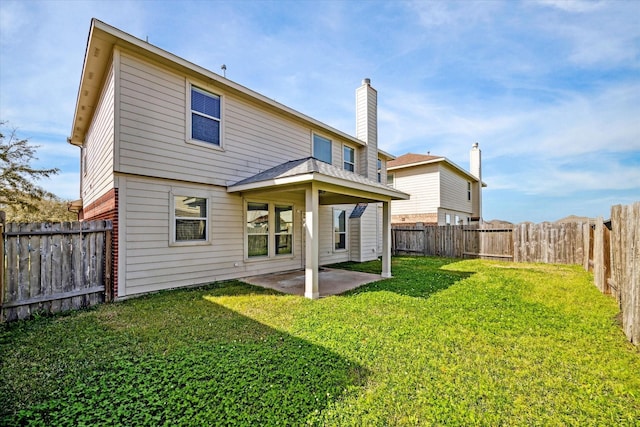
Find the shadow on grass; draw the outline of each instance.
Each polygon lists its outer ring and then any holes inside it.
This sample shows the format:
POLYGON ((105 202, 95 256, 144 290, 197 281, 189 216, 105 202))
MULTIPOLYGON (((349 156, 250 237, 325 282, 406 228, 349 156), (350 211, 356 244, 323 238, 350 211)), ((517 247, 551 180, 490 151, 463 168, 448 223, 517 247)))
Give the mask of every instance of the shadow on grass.
MULTIPOLYGON (((446 289, 459 281, 471 276, 473 272, 458 271, 441 269, 442 267, 461 261, 457 259, 436 257, 416 257, 405 256, 392 258, 392 278, 370 283, 341 294, 346 296, 355 295, 367 292, 387 291, 410 297, 428 298, 435 293, 446 289)), ((381 260, 376 260, 362 263, 350 262, 335 264, 328 267, 335 268, 380 274, 381 268, 381 260)))
MULTIPOLYGON (((51 327, 25 328, 26 336, 11 337, 10 330, 0 349, 8 362, 29 352, 22 346, 51 346, 50 352, 42 351, 38 377, 48 382, 47 392, 31 398, 37 402, 22 402, 18 391, 26 388, 44 386, 30 377, 30 385, 13 383, 3 375, 1 425, 246 425, 300 425, 318 423, 320 413, 349 388, 361 386, 369 374, 366 369, 322 347, 274 329, 206 299, 212 295, 271 294, 275 292, 233 282, 197 290, 176 291, 113 304, 108 313, 76 317, 92 324, 84 333, 82 326, 61 328, 51 318, 51 327), (92 345, 97 359, 75 358, 83 345, 92 345), (65 330, 75 330, 76 335, 73 340, 61 336, 65 330), (97 329, 102 331, 100 338, 93 336, 97 329), (59 371, 48 371, 53 366, 59 371)), ((64 323, 73 323, 77 320, 71 316, 64 323)), ((19 362, 10 369, 21 369, 19 362)))

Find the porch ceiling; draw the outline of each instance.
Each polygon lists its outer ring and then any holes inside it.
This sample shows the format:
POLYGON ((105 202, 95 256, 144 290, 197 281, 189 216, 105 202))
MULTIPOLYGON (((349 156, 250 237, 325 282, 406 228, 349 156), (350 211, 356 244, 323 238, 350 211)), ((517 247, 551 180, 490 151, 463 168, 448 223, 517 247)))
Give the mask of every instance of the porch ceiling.
POLYGON ((409 195, 355 173, 349 172, 311 157, 284 163, 245 179, 227 187, 228 193, 241 192, 290 191, 301 190, 314 181, 320 191, 320 204, 335 204, 365 202, 373 202, 408 199, 409 195))

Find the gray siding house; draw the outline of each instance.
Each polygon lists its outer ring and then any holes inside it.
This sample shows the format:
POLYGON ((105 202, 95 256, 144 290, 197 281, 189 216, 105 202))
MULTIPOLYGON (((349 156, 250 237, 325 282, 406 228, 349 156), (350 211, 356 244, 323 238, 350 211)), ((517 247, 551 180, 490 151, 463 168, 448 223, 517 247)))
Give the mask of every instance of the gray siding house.
POLYGON ((305 270, 305 297, 318 298, 318 266, 343 261, 365 261, 382 257, 382 277, 391 276, 390 246, 391 200, 409 199, 407 194, 386 185, 386 162, 395 158, 377 148, 377 92, 366 78, 356 90, 356 133, 354 137, 95 19, 90 29, 69 144, 81 147, 81 219, 110 219, 115 223, 115 296, 122 297, 164 289, 297 269, 305 270))

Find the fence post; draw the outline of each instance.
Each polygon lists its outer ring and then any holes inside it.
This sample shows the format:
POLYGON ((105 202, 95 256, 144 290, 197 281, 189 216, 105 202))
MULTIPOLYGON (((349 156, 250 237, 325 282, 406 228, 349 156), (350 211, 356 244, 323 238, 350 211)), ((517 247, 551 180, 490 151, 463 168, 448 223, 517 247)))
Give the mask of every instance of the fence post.
POLYGON ((112 302, 113 292, 112 269, 113 262, 112 253, 112 230, 107 225, 107 230, 105 236, 105 274, 104 280, 105 294, 105 302, 112 302))
POLYGON ((2 304, 4 300, 4 285, 5 281, 4 272, 5 257, 4 244, 4 230, 6 215, 5 211, 0 211, 0 319, 2 319, 2 304))

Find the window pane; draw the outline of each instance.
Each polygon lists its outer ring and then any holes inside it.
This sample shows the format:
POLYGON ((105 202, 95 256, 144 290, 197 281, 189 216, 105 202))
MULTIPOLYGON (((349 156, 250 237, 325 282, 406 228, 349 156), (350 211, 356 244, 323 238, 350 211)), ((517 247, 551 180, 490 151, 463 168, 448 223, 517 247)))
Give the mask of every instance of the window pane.
POLYGON ((268 235, 248 235, 248 257, 263 256, 268 256, 268 235))
POLYGON ((346 230, 345 224, 346 211, 344 210, 334 210, 334 228, 335 232, 345 232, 346 230))
POLYGON ((206 94, 192 87, 191 96, 191 109, 215 118, 220 118, 220 97, 215 95, 210 94, 206 94))
POLYGON ((346 233, 335 233, 334 240, 335 238, 335 248, 336 250, 341 249, 346 249, 346 233))
POLYGON ((275 206, 276 222, 276 233, 292 233, 293 227, 293 210, 291 206, 275 206))
POLYGON ((292 254, 292 234, 283 234, 275 236, 276 240, 276 254, 292 254))
POLYGON ((250 234, 264 234, 268 233, 268 224, 269 218, 268 205, 259 203, 248 203, 247 212, 247 232, 250 234))
POLYGON ((317 159, 332 164, 331 147, 331 140, 322 137, 314 134, 313 137, 313 157, 317 159))
POLYGON ((247 233, 248 257, 262 256, 268 256, 269 252, 268 248, 269 244, 268 228, 269 216, 268 204, 264 203, 247 203, 247 233))
POLYGON ((204 198, 190 197, 176 196, 174 197, 175 215, 177 217, 187 217, 204 218, 207 216, 206 205, 206 199, 204 198))
POLYGON ((177 219, 176 218, 175 237, 176 242, 177 241, 202 240, 206 240, 206 220, 200 220, 177 219))
POLYGON ((349 147, 344 147, 344 151, 343 149, 344 155, 344 160, 345 162, 354 163, 354 149, 349 147))
POLYGON ((196 113, 192 113, 192 138, 198 140, 220 145, 220 123, 213 119, 202 116, 196 113))

